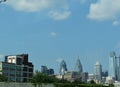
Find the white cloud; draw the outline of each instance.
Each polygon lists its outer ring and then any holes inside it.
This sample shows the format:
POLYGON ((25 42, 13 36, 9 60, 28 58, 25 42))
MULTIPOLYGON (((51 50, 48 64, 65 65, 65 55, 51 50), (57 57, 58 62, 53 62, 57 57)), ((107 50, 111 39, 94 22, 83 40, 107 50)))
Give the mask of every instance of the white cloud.
POLYGON ((7 4, 11 6, 15 9, 19 11, 23 11, 32 12, 39 11, 44 9, 51 8, 57 4, 59 3, 62 4, 63 2, 63 0, 61 0, 61 2, 58 0, 8 0, 7 3, 7 4))
POLYGON ((31 12, 37 12, 44 11, 42 10, 48 11, 48 16, 53 19, 56 20, 63 20, 69 17, 69 16, 71 12, 69 11, 68 0, 8 0, 6 4, 10 6, 14 9, 18 11, 31 12))
POLYGON ((50 11, 48 15, 49 15, 49 17, 55 20, 63 20, 68 18, 71 14, 71 12, 66 10, 66 11, 61 12, 59 11, 50 11))
POLYGON ((113 21, 113 26, 118 26, 120 24, 119 21, 113 21))
POLYGON ((90 6, 90 10, 88 16, 88 18, 95 20, 106 20, 113 19, 117 18, 117 17, 120 13, 120 3, 119 5, 120 1, 120 0, 99 0, 95 3, 92 3, 90 6))
POLYGON ((52 37, 56 37, 57 33, 53 32, 50 32, 50 36, 52 37))

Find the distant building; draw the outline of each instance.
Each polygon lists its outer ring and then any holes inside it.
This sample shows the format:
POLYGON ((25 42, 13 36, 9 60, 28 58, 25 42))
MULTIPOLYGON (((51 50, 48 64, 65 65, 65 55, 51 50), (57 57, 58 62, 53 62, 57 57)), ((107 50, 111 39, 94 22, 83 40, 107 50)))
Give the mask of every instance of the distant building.
POLYGON ((43 73, 49 75, 53 75, 54 73, 54 69, 50 69, 52 68, 48 69, 47 66, 41 66, 41 73, 43 73))
POLYGON ((80 76, 81 77, 81 81, 87 83, 88 77, 88 72, 82 72, 80 76))
POLYGON ((81 65, 80 59, 77 59, 75 66, 74 71, 79 73, 80 75, 83 71, 82 64, 81 65))
POLYGON ((108 77, 108 71, 102 71, 102 77, 108 77))
POLYGON ((116 81, 120 81, 120 55, 118 58, 116 55, 114 51, 112 51, 111 53, 110 51, 109 64, 109 76, 111 76, 111 78, 112 78, 116 81))
POLYGON ((0 74, 4 76, 8 77, 9 82, 10 81, 17 82, 28 82, 31 78, 33 75, 33 71, 34 67, 32 63, 30 62, 28 62, 28 54, 20 54, 22 55, 17 55, 5 56, 5 61, 4 62, 0 62, 0 74))
POLYGON ((116 81, 117 77, 117 71, 116 73, 117 69, 117 64, 116 55, 114 51, 112 52, 110 52, 109 65, 109 75, 110 77, 115 79, 116 81))
POLYGON ((63 76, 64 76, 67 71, 67 66, 65 61, 63 59, 60 64, 60 75, 63 76))
POLYGON ((69 71, 65 73, 64 78, 65 79, 71 82, 76 81, 74 80, 81 81, 80 73, 79 75, 78 72, 76 72, 72 71, 72 72, 69 71))
POLYGON ((49 74, 47 75, 54 75, 54 69, 50 69, 52 68, 48 69, 47 73, 49 74))
POLYGON ((94 79, 99 82, 102 80, 102 67, 100 63, 99 62, 96 62, 95 66, 94 64, 94 74, 95 78, 94 79))
POLYGON ((48 70, 47 66, 41 66, 41 73, 47 74, 47 70, 48 70))
POLYGON ((88 82, 92 80, 94 80, 94 74, 88 74, 88 82))
POLYGON ((106 78, 106 82, 104 83, 111 84, 115 83, 115 79, 113 77, 109 76, 107 77, 106 78))

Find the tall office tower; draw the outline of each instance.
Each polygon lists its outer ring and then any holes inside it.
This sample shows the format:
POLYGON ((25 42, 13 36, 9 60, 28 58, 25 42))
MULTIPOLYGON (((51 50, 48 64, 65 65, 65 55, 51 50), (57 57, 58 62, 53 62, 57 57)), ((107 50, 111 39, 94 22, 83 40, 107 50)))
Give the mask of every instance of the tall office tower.
POLYGON ((117 80, 120 81, 120 56, 118 57, 117 58, 117 80))
POLYGON ((99 62, 96 62, 95 66, 94 64, 94 72, 95 80, 100 81, 101 81, 102 75, 102 67, 100 63, 99 62))
POLYGON ((120 55, 118 58, 116 55, 114 51, 112 52, 110 52, 109 65, 109 76, 113 78, 115 80, 120 81, 120 55))
POLYGON ((117 67, 117 60, 115 52, 113 51, 114 52, 110 52, 109 65, 109 76, 116 80, 117 80, 117 70, 118 72, 117 67))
POLYGON ((63 59, 60 64, 60 75, 64 75, 67 71, 67 66, 65 61, 63 59))
POLYGON ((47 66, 41 66, 41 73, 47 74, 48 69, 47 66))
POLYGON ((77 74, 81 74, 83 70, 82 67, 82 65, 79 58, 78 58, 75 65, 74 71, 77 72, 79 73, 77 74))

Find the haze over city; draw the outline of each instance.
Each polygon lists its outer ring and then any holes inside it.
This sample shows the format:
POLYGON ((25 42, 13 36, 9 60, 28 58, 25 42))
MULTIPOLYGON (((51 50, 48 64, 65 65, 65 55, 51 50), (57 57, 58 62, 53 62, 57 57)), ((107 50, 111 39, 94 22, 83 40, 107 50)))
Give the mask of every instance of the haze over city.
POLYGON ((108 70, 108 66, 109 56, 110 51, 115 51, 119 57, 120 53, 120 17, 120 4, 119 6, 120 0, 64 0, 8 0, 5 2, 0 4, 0 56, 1 60, 4 60, 4 56, 7 55, 11 55, 24 53, 28 53, 29 55, 29 60, 33 62, 35 70, 37 69, 40 70, 41 66, 41 65, 45 65, 49 68, 53 68, 55 71, 55 73, 59 73, 60 63, 61 60, 65 60, 67 65, 68 70, 72 71, 74 68, 77 58, 78 60, 78 55, 83 67, 83 71, 87 71, 91 73, 93 73, 93 67, 97 60, 101 63, 103 70, 108 70), (113 9, 110 8, 112 7, 113 9))

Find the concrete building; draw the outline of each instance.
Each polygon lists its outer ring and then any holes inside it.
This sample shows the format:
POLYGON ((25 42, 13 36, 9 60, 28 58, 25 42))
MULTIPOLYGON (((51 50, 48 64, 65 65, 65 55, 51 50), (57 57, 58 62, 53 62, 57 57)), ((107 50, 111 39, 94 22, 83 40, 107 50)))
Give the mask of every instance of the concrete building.
POLYGON ((81 81, 81 77, 79 73, 78 75, 78 72, 76 72, 72 71, 72 72, 69 71, 65 73, 64 78, 65 79, 71 82, 76 81, 74 80, 81 81))
POLYGON ((94 73, 95 79, 94 77, 95 81, 100 82, 101 82, 102 78, 102 68, 101 64, 97 61, 95 65, 94 66, 94 73))
POLYGON ((88 77, 88 72, 82 72, 80 76, 81 77, 81 81, 87 83, 88 77))
POLYGON ((5 56, 5 61, 4 62, 0 62, 0 74, 4 76, 8 77, 8 80, 14 82, 28 82, 31 78, 33 75, 33 71, 34 67, 32 63, 30 62, 28 62, 28 54, 23 54, 19 55, 15 55, 5 56))
POLYGON ((94 80, 94 74, 88 74, 88 82, 92 80, 94 80))

